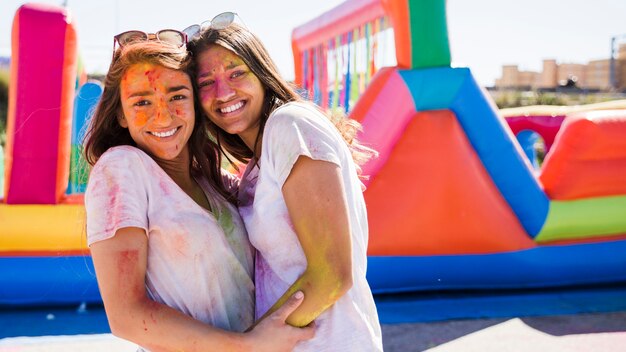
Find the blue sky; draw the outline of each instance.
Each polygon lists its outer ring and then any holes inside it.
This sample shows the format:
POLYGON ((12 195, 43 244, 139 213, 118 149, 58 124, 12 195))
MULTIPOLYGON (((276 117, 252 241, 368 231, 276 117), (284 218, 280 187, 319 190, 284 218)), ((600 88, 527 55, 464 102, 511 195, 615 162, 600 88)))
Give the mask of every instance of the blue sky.
MULTIPOLYGON (((480 84, 490 85, 500 76, 502 64, 519 64, 520 69, 541 70, 542 59, 553 58, 561 62, 585 62, 595 59, 608 58, 610 53, 610 40, 612 36, 623 35, 626 42, 626 0, 527 0, 523 1, 503 0, 447 0, 449 34, 453 63, 458 66, 470 66, 480 84)), ((257 32, 276 61, 285 77, 294 78, 290 36, 293 28, 342 3, 340 0, 267 0, 263 1, 243 0, 215 1, 113 0, 67 0, 67 4, 75 19, 79 38, 79 48, 89 72, 105 72, 110 58, 113 35, 128 29, 139 29, 153 31, 164 28, 183 28, 190 24, 201 22, 221 12, 232 11, 239 13, 248 27, 257 32)), ((23 2, 18 0, 1 0, 0 5, 0 56, 10 55, 10 38, 11 24, 15 11, 23 2)), ((61 5, 61 0, 38 0, 40 2, 61 5)))

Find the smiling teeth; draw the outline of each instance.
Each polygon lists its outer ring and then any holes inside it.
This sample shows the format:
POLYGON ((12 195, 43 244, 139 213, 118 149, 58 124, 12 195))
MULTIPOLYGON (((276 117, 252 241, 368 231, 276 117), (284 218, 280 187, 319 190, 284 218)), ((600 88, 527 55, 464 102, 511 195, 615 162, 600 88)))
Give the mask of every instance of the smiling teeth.
POLYGON ((220 110, 221 113, 229 113, 237 110, 241 108, 244 104, 241 100, 240 102, 231 106, 226 107, 221 109, 220 110))
POLYGON ((174 135, 178 128, 175 128, 171 130, 166 132, 149 132, 153 135, 162 138, 168 137, 174 135))

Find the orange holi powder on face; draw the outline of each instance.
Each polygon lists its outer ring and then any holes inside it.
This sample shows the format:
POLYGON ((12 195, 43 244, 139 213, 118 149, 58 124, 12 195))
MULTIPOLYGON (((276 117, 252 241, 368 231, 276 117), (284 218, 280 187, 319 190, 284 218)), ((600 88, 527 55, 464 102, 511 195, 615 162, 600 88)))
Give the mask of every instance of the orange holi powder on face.
POLYGON ((195 117, 193 89, 189 76, 184 72, 167 68, 153 64, 137 64, 128 68, 120 83, 120 95, 124 116, 124 120, 120 123, 129 130, 131 136, 139 148, 156 158, 166 160, 171 160, 178 157, 185 148, 195 125, 195 117))
POLYGON ((148 119, 148 115, 144 112, 138 112, 133 122, 135 125, 135 126, 139 127, 143 126, 147 123, 148 119))

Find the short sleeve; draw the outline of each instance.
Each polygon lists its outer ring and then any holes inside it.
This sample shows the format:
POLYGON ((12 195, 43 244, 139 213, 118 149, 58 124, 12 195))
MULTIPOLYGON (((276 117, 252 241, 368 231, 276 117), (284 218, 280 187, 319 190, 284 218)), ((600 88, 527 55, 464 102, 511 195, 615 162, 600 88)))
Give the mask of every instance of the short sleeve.
POLYGON ((147 171, 140 155, 129 147, 118 147, 110 150, 103 154, 94 167, 90 174, 85 196, 85 204, 87 219, 87 229, 88 245, 113 237, 118 229, 129 227, 136 227, 148 230, 148 194, 144 180, 148 179, 147 171))
POLYGON ((339 133, 326 116, 312 107, 303 104, 289 103, 273 112, 266 124, 264 131, 262 155, 267 156, 266 160, 276 175, 279 186, 283 186, 299 156, 306 156, 312 159, 330 162, 341 166, 339 155, 339 150, 343 142, 339 133))

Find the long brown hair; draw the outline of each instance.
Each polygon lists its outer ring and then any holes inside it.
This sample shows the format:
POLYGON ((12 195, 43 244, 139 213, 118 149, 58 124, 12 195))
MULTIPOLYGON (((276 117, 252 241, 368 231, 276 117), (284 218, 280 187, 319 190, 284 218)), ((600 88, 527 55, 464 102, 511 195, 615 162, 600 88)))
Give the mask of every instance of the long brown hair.
MULTIPOLYGON (((87 162, 93 166, 104 153, 109 149, 116 146, 125 145, 136 146, 127 128, 123 128, 119 123, 117 117, 123 113, 120 96, 120 83, 128 68, 139 63, 147 63, 159 65, 166 68, 176 70, 182 70, 187 56, 186 50, 163 42, 153 41, 144 41, 127 45, 116 50, 104 82, 103 94, 90 121, 87 131, 84 144, 84 155, 87 162)), ((220 154, 217 144, 209 138, 207 127, 207 120, 204 116, 194 96, 194 101, 196 110, 194 127, 188 143, 191 162, 190 171, 193 175, 204 175, 217 192, 230 202, 235 202, 235 196, 227 191, 221 176, 220 154)))
MULTIPOLYGON (((241 58, 260 81, 265 89, 265 98, 261 114, 259 133, 255 142, 255 148, 261 138, 265 124, 271 113, 277 108, 286 103, 295 101, 302 102, 308 102, 316 107, 334 123, 351 151, 353 159, 358 167, 377 154, 374 150, 360 144, 355 137, 360 128, 360 124, 356 121, 347 118, 343 115, 325 113, 315 105, 301 97, 297 92, 295 87, 282 78, 274 62, 259 38, 243 26, 235 22, 223 29, 217 29, 209 28, 203 32, 187 46, 191 56, 187 68, 195 86, 196 84, 197 64, 196 60, 201 53, 213 45, 219 45, 233 52, 241 58)), ((253 151, 248 148, 239 136, 227 133, 214 124, 207 117, 209 130, 214 134, 220 150, 225 151, 239 161, 246 163, 254 156, 253 151)))

